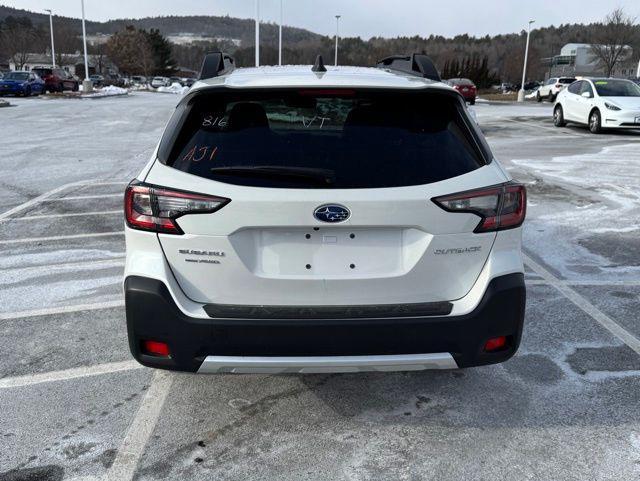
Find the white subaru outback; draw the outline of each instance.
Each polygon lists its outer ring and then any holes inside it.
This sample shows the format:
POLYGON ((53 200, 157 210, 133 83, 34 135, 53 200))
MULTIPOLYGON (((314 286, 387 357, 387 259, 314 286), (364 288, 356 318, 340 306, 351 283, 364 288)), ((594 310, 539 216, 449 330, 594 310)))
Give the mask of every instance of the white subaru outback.
POLYGON ((178 105, 151 161, 125 191, 127 257, 125 279, 126 313, 131 352, 141 364, 157 368, 203 373, 352 372, 462 368, 505 361, 517 351, 523 327, 525 291, 521 250, 521 228, 526 212, 526 189, 513 181, 494 158, 459 93, 440 82, 432 62, 424 55, 385 58, 376 68, 324 67, 320 57, 315 66, 235 69, 231 57, 218 53, 207 55, 200 79, 178 105))

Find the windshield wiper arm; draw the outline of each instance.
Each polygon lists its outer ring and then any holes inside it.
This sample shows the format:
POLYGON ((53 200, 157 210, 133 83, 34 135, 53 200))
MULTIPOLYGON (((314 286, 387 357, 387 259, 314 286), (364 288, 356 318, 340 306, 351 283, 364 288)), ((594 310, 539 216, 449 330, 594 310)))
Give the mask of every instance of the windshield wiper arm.
POLYGON ((327 169, 304 167, 272 166, 238 166, 218 167, 210 168, 212 173, 220 175, 227 175, 251 177, 276 178, 285 178, 293 180, 300 180, 313 181, 321 184, 332 185, 335 181, 335 171, 327 169))

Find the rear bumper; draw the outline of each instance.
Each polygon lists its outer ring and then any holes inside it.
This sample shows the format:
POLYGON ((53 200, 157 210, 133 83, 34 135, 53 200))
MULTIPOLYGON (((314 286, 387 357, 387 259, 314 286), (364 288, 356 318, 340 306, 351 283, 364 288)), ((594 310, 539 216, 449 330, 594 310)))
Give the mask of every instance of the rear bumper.
POLYGON ((521 339, 526 295, 523 274, 511 274, 492 279, 475 311, 463 316, 421 317, 373 319, 246 319, 192 318, 180 311, 163 281, 132 275, 125 280, 125 302, 130 349, 134 357, 143 365, 156 368, 193 372, 348 372, 368 370, 406 370, 466 367, 503 362, 515 354, 521 339), (153 357, 140 352, 143 339, 168 343, 171 353, 171 358, 153 357), (508 336, 508 345, 503 351, 488 353, 482 350, 488 338, 508 336))

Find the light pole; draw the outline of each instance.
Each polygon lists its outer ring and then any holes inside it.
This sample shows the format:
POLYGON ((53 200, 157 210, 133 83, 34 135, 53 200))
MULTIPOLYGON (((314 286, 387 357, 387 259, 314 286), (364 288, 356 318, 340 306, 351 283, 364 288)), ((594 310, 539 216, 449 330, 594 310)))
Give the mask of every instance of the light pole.
POLYGON ((54 36, 53 27, 52 14, 52 10, 48 9, 44 10, 49 13, 50 21, 50 30, 51 42, 52 62, 52 66, 55 70, 56 66, 55 53, 54 36))
POLYGON ((338 52, 339 32, 339 23, 341 16, 342 15, 336 15, 336 31, 335 52, 335 66, 339 65, 338 64, 338 52))
POLYGON ((83 34, 84 54, 85 74, 85 78, 83 82, 83 92, 87 93, 92 91, 92 84, 89 78, 88 60, 87 47, 86 30, 85 23, 85 15, 84 0, 81 0, 82 14, 82 30, 83 34))
POLYGON ((526 74, 528 61, 529 43, 530 41, 531 27, 534 22, 535 24, 535 20, 530 20, 528 26, 527 40, 526 45, 523 73, 521 88, 518 93, 518 102, 524 102, 525 98, 525 90, 524 88, 526 80, 526 74))
POLYGON ((260 63, 259 41, 260 31, 259 19, 260 13, 259 4, 259 0, 255 0, 255 66, 258 67, 260 63))
POLYGON ((639 78, 640 78, 640 60, 639 60, 637 72, 636 77, 639 78))
POLYGON ((283 0, 280 0, 280 15, 279 36, 279 54, 278 59, 279 57, 278 63, 281 67, 282 63, 282 47, 283 47, 282 43, 283 21, 283 0))

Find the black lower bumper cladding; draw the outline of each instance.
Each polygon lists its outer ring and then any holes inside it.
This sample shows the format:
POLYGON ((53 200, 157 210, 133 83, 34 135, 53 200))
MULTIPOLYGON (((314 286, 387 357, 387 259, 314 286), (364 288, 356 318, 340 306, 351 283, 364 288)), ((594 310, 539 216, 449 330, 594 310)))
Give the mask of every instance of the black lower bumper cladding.
POLYGON ((125 294, 127 325, 131 352, 140 363, 149 367, 192 372, 196 372, 207 355, 228 356, 337 356, 451 353, 460 368, 503 362, 515 354, 520 342, 523 326, 526 293, 523 274, 512 274, 492 279, 477 309, 463 316, 401 317, 377 318, 335 318, 319 319, 312 316, 293 319, 191 318, 180 312, 164 283, 158 280, 135 276, 125 279, 125 294), (163 358, 146 355, 141 350, 141 344, 145 339, 169 344, 171 358, 163 358), (506 348, 498 352, 483 352, 487 339, 505 335, 508 340, 506 348))

